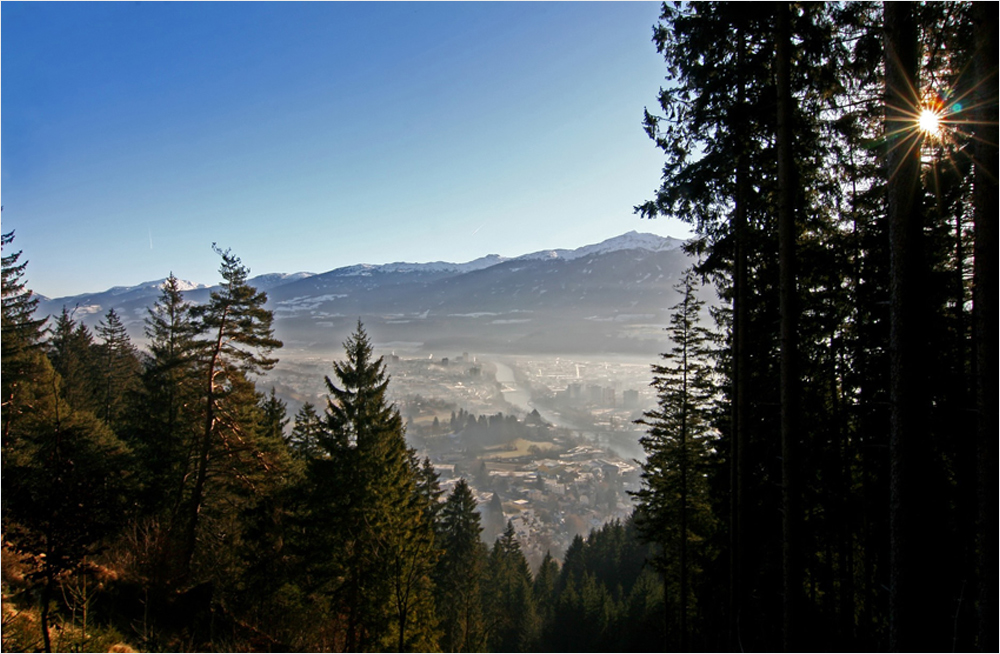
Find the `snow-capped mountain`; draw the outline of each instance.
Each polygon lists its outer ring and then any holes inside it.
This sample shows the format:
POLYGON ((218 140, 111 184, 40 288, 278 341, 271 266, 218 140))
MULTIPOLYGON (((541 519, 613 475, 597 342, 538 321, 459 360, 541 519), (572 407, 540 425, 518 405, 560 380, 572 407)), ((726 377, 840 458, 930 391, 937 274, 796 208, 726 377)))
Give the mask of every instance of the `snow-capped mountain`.
MULTIPOLYGON (((143 295, 147 293, 159 293, 167 279, 165 278, 157 280, 144 282, 134 286, 115 286, 103 293, 118 297, 135 294, 143 295)), ((199 284, 185 280, 178 280, 178 285, 181 291, 191 291, 209 287, 204 284, 199 284)))
POLYGON ((556 259, 571 260, 588 256, 626 250, 644 250, 654 252, 670 251, 679 249, 683 244, 682 240, 669 237, 662 237, 653 234, 631 231, 623 235, 606 240, 600 243, 586 246, 571 250, 562 249, 552 250, 545 250, 521 256, 517 259, 556 259))
POLYGON ((507 258, 493 254, 465 263, 436 262, 426 263, 416 263, 398 262, 378 265, 368 264, 358 264, 329 271, 332 273, 344 276, 367 276, 373 273, 409 273, 413 272, 422 273, 455 273, 459 274, 487 268, 507 260, 507 258))
POLYGON ((339 275, 356 275, 363 276, 378 272, 387 273, 427 272, 432 273, 465 273, 483 269, 511 260, 527 260, 554 259, 571 260, 586 256, 624 250, 670 251, 680 248, 683 244, 682 240, 645 233, 631 231, 623 235, 609 239, 597 244, 585 246, 573 250, 566 249, 544 250, 511 258, 493 254, 465 263, 435 262, 427 263, 398 262, 378 265, 370 264, 359 264, 329 271, 339 275))
POLYGON ((278 286, 313 276, 315 273, 307 272, 299 272, 295 273, 275 273, 265 274, 254 277, 248 281, 252 285, 259 290, 265 291, 278 286))
MULTIPOLYGON (((159 297, 166 278, 129 286, 116 286, 101 292, 58 298, 39 297, 38 314, 54 316, 60 314, 64 307, 77 319, 90 326, 95 326, 110 308, 115 308, 134 338, 141 338, 143 322, 147 314, 147 310, 159 297)), ((247 281, 260 290, 265 290, 310 276, 311 272, 263 274, 247 281)), ((188 300, 195 303, 207 301, 210 291, 218 288, 187 280, 179 279, 178 286, 188 300)))
MULTIPOLYGON (((337 348, 360 317, 377 343, 404 342, 439 349, 447 347, 484 351, 621 351, 655 355, 661 347, 668 309, 676 303, 675 283, 690 262, 677 239, 632 232, 603 242, 574 249, 547 250, 511 258, 491 255, 465 263, 395 263, 379 265, 358 264, 321 273, 268 274, 253 278, 248 283, 268 292, 277 335, 292 348, 337 348)), ((117 287, 101 293, 42 301, 39 311, 55 315, 65 305, 87 324, 96 324, 109 308, 115 307, 135 339, 141 339, 143 322, 162 285, 162 280, 127 288, 117 287)), ((196 304, 207 300, 211 288, 186 281, 185 297, 196 304)))

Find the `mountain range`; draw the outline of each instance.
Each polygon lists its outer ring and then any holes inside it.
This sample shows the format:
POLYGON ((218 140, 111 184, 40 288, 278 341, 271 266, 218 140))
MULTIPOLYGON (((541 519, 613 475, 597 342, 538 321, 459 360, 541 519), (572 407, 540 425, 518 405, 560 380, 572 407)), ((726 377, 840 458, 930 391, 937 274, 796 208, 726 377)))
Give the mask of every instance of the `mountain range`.
MULTIPOLYGON (((547 250, 510 258, 491 255, 465 263, 422 263, 358 264, 321 273, 266 274, 249 279, 250 284, 268 293, 268 307, 275 313, 275 334, 285 342, 285 351, 335 351, 360 318, 377 346, 436 351, 465 351, 503 353, 615 353, 651 356, 663 349, 663 328, 669 323, 669 308, 677 302, 676 284, 682 271, 692 263, 678 239, 633 232, 574 250, 547 250)), ((39 314, 56 315, 65 307, 86 324, 93 326, 114 306, 134 339, 141 341, 146 311, 159 296, 163 279, 129 287, 115 287, 103 292, 55 299, 41 298, 39 314)), ((184 281, 185 298, 194 303, 205 302, 214 287, 184 281)))

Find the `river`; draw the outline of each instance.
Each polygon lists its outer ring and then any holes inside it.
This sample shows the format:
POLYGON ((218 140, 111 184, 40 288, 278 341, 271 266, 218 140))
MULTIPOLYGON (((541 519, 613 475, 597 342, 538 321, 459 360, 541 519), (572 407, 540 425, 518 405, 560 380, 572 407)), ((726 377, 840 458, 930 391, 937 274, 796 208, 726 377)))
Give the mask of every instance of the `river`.
POLYGON ((502 394, 505 401, 527 413, 537 411, 543 420, 555 426, 567 429, 602 447, 611 448, 623 457, 645 459, 645 454, 634 437, 629 435, 594 431, 590 426, 582 427, 569 421, 560 414, 533 404, 529 390, 522 387, 517 381, 513 370, 503 363, 492 361, 496 368, 496 381, 502 385, 502 394))

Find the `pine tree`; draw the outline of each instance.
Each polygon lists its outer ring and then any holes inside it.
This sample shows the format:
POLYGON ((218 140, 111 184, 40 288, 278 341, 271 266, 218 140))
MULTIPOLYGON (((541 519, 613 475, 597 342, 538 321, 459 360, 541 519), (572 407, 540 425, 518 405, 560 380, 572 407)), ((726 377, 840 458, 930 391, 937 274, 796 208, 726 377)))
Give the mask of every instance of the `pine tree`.
MULTIPOLYGON (((760 574, 763 560, 774 557, 775 548, 765 547, 777 525, 759 513, 759 506, 769 501, 778 456, 770 453, 778 422, 759 407, 778 404, 777 387, 757 380, 778 377, 773 355, 777 335, 772 328, 778 323, 777 242, 774 226, 776 187, 773 147, 775 113, 773 4, 738 6, 734 3, 695 3, 687 5, 664 5, 660 24, 654 27, 654 43, 665 58, 671 83, 659 93, 660 116, 646 113, 644 122, 649 135, 666 154, 662 184, 654 200, 637 208, 643 216, 673 215, 693 224, 698 235, 687 248, 702 259, 698 271, 715 279, 721 298, 730 303, 727 358, 731 415, 721 426, 731 472, 728 492, 730 521, 730 648, 748 645, 747 627, 777 619, 770 604, 748 601, 754 593, 774 597, 781 591, 770 588, 775 576, 760 574)), ((764 649, 775 645, 753 642, 764 649)))
POLYGON ((300 571, 303 496, 306 486, 306 465, 288 446, 284 431, 288 422, 285 404, 272 388, 268 395, 254 391, 258 402, 250 414, 257 417, 251 454, 264 462, 259 466, 241 466, 251 484, 239 484, 231 494, 241 503, 237 518, 239 537, 231 539, 238 555, 232 565, 231 579, 223 580, 229 606, 238 610, 237 614, 255 628, 272 649, 297 649, 295 643, 305 643, 311 634, 303 632, 303 626, 314 620, 317 614, 302 594, 300 571))
POLYGON ((705 474, 710 451, 714 440, 710 423, 713 393, 708 347, 712 335, 698 323, 703 302, 694 295, 697 287, 693 271, 688 270, 675 289, 683 296, 681 302, 672 309, 670 333, 672 344, 671 352, 661 355, 666 363, 653 366, 654 380, 652 385, 657 389, 658 407, 646 413, 638 423, 648 427, 648 432, 640 441, 647 455, 646 461, 642 466, 642 488, 636 492, 638 525, 645 538, 662 548, 657 564, 665 578, 677 583, 678 623, 681 639, 678 645, 683 651, 687 648, 691 569, 691 543, 701 541, 708 536, 712 525, 705 474))
POLYGON ((287 406, 285 402, 277 397, 275 388, 273 386, 268 396, 262 397, 259 403, 262 421, 260 426, 263 436, 275 443, 285 441, 284 431, 289 421, 287 417, 287 406))
POLYGON ((890 391, 891 413, 890 451, 891 471, 890 496, 890 649, 894 651, 912 650, 926 642, 928 597, 921 573, 925 539, 918 515, 924 508, 920 490, 927 482, 924 477, 925 461, 929 460, 928 417, 921 366, 923 303, 919 289, 923 280, 923 219, 920 201, 920 134, 913 124, 912 116, 920 105, 918 73, 918 29, 913 3, 886 3, 884 7, 885 24, 886 117, 888 184, 888 215, 891 269, 890 342, 890 391))
POLYGON ((385 398, 389 381, 382 358, 375 359, 370 341, 360 322, 345 344, 346 361, 334 362, 335 384, 328 376, 327 436, 321 444, 330 458, 313 461, 318 484, 328 486, 320 491, 329 503, 336 529, 334 549, 344 556, 339 573, 342 579, 334 597, 335 602, 347 615, 345 646, 347 650, 366 651, 393 648, 398 651, 435 649, 437 640, 431 577, 435 554, 433 527, 426 519, 427 500, 419 494, 415 468, 404 438, 403 422, 397 408, 385 398))
POLYGON ((110 308, 96 329, 100 340, 95 347, 95 358, 99 365, 99 372, 102 400, 99 415, 116 433, 122 429, 128 396, 137 390, 140 372, 140 363, 136 349, 132 344, 124 325, 114 308, 110 308))
MULTIPOLYGON (((434 528, 436 535, 439 531, 439 524, 440 516, 444 506, 440 499, 443 493, 440 484, 440 478, 429 458, 426 457, 420 462, 414 449, 408 448, 410 455, 410 460, 416 482, 417 493, 424 509, 424 520, 434 528)), ((440 548, 440 543, 435 545, 440 548)))
POLYGON ((551 627, 557 594, 557 587, 559 576, 559 566, 549 550, 541 562, 538 572, 535 576, 533 587, 533 596, 542 626, 543 632, 547 632, 551 627))
POLYGON ((183 574, 189 574, 196 546, 199 521, 206 494, 206 486, 213 450, 220 447, 245 449, 249 440, 249 425, 239 419, 243 405, 253 394, 239 395, 239 390, 246 390, 247 376, 272 368, 277 361, 267 356, 283 344, 272 333, 273 314, 264 307, 268 296, 247 283, 249 269, 229 250, 223 251, 212 245, 222 259, 220 273, 223 279, 220 290, 212 292, 208 303, 191 309, 193 328, 198 335, 199 355, 202 378, 202 426, 196 448, 193 486, 186 500, 186 514, 181 546, 180 563, 183 574))
POLYGON ((793 153, 796 104, 791 85, 791 11, 788 3, 776 3, 777 25, 775 62, 777 95, 776 142, 777 152, 779 273, 780 348, 781 354, 780 373, 783 529, 783 634, 785 651, 798 651, 798 615, 801 603, 801 510, 798 462, 798 442, 801 438, 798 423, 798 307, 796 271, 797 230, 796 221, 797 176, 793 153))
MULTIPOLYGON (((2 323, 0 329, 2 340, 2 354, 0 376, 2 387, 0 402, 3 418, 3 442, 7 443, 7 434, 24 404, 19 398, 22 386, 32 380, 37 364, 37 350, 43 335, 44 319, 37 319, 33 315, 39 301, 27 287, 23 276, 28 262, 19 263, 22 251, 2 255, 0 290, 2 298, 2 323)), ((2 235, 0 247, 6 249, 14 240, 14 231, 2 235)))
MULTIPOLYGON (((23 251, 3 254, 0 268, 2 291, 2 314, 4 322, 2 333, 5 337, 3 350, 11 355, 19 343, 27 346, 37 344, 41 339, 45 320, 33 317, 39 300, 26 285, 24 275, 28 261, 18 263, 23 251)), ((14 231, 1 235, 0 240, 0 248, 5 248, 13 243, 14 231)))
POLYGON ((729 305, 716 313, 726 341, 718 359, 730 410, 715 418, 731 478, 710 474, 716 515, 729 514, 729 567, 716 569, 714 579, 730 575, 730 648, 792 648, 805 631, 842 649, 888 649, 890 588, 907 630, 940 647, 971 648, 976 573, 973 558, 975 454, 967 434, 972 431, 970 381, 976 374, 970 328, 971 262, 990 264, 990 246, 970 260, 972 219, 990 229, 974 198, 978 188, 989 194, 995 175, 972 181, 996 159, 988 113, 996 108, 991 47, 975 50, 974 28, 996 22, 971 19, 978 7, 969 3, 849 4, 692 3, 666 6, 653 38, 667 62, 670 83, 660 94, 661 117, 646 115, 646 128, 666 154, 663 183, 654 201, 639 207, 643 215, 668 214, 692 222, 698 234, 688 247, 729 305), (942 122, 940 133, 919 137, 916 118, 924 108, 936 110, 942 122), (888 579, 897 562, 911 572, 894 576, 901 584, 919 583, 919 596, 888 579), (890 445, 892 422, 908 435, 890 445), (936 560, 939 564, 915 574, 917 560, 936 560), (910 14, 904 42, 896 17, 910 14), (929 534, 920 524, 950 524, 929 534))
POLYGON ((61 388, 62 396, 75 410, 86 411, 99 415, 102 404, 104 387, 98 374, 100 367, 97 362, 93 336, 89 328, 81 322, 77 322, 67 308, 63 307, 62 312, 57 318, 48 343, 49 357, 55 370, 59 373, 63 381, 61 388))
POLYGON ((460 479, 442 507, 440 519, 440 545, 442 552, 436 571, 436 594, 442 630, 442 650, 449 652, 467 652, 484 651, 486 643, 484 619, 481 598, 481 586, 486 564, 487 550, 480 537, 482 531, 476 501, 465 479, 460 479))
POLYGON ((171 273, 162 287, 160 297, 147 312, 145 327, 149 356, 145 359, 140 393, 136 397, 132 420, 135 427, 134 448, 141 453, 141 459, 146 465, 144 502, 150 514, 157 514, 164 509, 170 509, 166 521, 171 523, 178 518, 184 484, 194 462, 192 455, 200 423, 200 378, 197 365, 197 345, 189 305, 184 299, 179 280, 171 273))
MULTIPOLYGON (((631 551, 635 540, 635 532, 616 520, 590 533, 588 537, 577 536, 567 551, 558 583, 558 594, 555 599, 552 616, 545 626, 544 642, 550 649, 569 651, 610 651, 618 649, 628 651, 634 637, 629 634, 630 628, 637 625, 629 624, 626 608, 628 595, 645 563, 646 551, 634 557, 637 552, 631 551)), ((659 606, 655 623, 662 623, 663 610, 659 606)), ((661 639, 653 649, 663 645, 661 639)))
POLYGON ((59 575, 77 570, 88 556, 96 552, 102 541, 118 528, 127 509, 131 465, 127 449, 104 424, 88 412, 75 412, 62 400, 51 395, 51 387, 58 386, 58 375, 44 364, 38 373, 51 375, 50 379, 39 378, 39 383, 50 387, 36 389, 30 417, 19 423, 12 445, 5 453, 3 483, 5 536, 16 550, 36 556, 42 565, 31 576, 41 584, 41 626, 47 652, 51 650, 48 635, 48 612, 59 575))
POLYGON ((516 536, 512 522, 508 521, 505 531, 495 542, 488 560, 488 580, 484 590, 484 607, 488 620, 488 641, 490 650, 506 652, 530 651, 537 640, 540 627, 532 594, 532 576, 516 536))
POLYGON ((323 450, 320 443, 330 440, 323 419, 317 412, 313 404, 306 401, 295 415, 292 430, 288 437, 288 444, 295 455, 307 460, 322 456, 323 450))
POLYGON ((998 160, 998 76, 997 41, 998 9, 996 3, 975 3, 976 95, 978 122, 976 129, 974 212, 975 220, 975 259, 974 304, 977 382, 978 518, 979 612, 978 649, 983 652, 997 650, 997 517, 998 513, 997 454, 997 304, 997 270, 998 160))
MULTIPOLYGON (((36 564, 27 579, 37 584, 41 634, 45 651, 52 651, 48 620, 59 577, 77 571, 119 525, 128 508, 131 462, 127 448, 91 412, 75 410, 61 394, 62 379, 39 349, 40 325, 30 316, 35 304, 21 281, 25 265, 17 265, 17 254, 3 257, 3 359, 4 371, 2 511, 4 540, 15 551, 30 555, 36 564)), ((5 235, 3 245, 9 244, 11 235, 5 235)))

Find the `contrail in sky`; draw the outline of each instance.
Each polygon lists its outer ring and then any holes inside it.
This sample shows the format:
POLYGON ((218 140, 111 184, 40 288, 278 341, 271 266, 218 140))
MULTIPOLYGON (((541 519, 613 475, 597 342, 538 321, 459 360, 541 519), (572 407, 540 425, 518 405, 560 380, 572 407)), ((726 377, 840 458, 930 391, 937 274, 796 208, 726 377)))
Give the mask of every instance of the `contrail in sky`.
POLYGON ((473 236, 480 231, 480 229, 486 224, 485 222, 479 226, 472 234, 473 236))
POLYGON ((153 248, 153 243, 151 233, 151 228, 148 228, 149 232, 149 242, 150 250, 154 249, 153 248))

